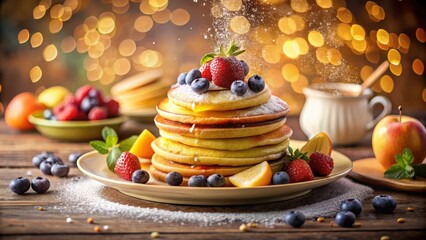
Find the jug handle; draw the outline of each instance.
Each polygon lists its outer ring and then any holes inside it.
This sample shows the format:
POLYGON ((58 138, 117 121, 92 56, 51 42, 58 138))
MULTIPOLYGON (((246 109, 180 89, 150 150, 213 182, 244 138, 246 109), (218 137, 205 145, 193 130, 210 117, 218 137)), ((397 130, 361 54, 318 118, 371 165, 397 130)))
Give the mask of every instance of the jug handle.
POLYGON ((367 129, 370 130, 377 124, 380 120, 391 112, 391 107, 392 105, 389 99, 383 96, 376 96, 370 100, 369 104, 369 108, 370 112, 372 112, 375 105, 380 104, 383 106, 383 109, 381 113, 375 118, 370 122, 367 125, 367 129))

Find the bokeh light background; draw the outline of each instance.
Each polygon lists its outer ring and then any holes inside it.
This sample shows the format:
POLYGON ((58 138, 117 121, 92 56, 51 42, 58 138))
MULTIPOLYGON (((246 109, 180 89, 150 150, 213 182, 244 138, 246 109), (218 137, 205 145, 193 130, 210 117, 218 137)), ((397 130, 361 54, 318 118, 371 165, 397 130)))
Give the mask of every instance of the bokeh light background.
POLYGON ((290 104, 293 114, 299 114, 304 102, 303 88, 312 83, 321 82, 346 82, 361 83, 379 65, 387 59, 390 63, 390 68, 372 88, 377 94, 384 95, 391 99, 395 110, 398 105, 403 105, 406 113, 418 114, 426 111, 426 83, 424 69, 426 54, 425 40, 426 4, 422 1, 399 0, 365 1, 323 0, 168 0, 47 0, 27 1, 3 0, 1 4, 0 107, 1 113, 14 95, 24 91, 38 93, 49 86, 62 85, 74 90, 80 86, 89 83, 107 92, 112 85, 129 76, 153 68, 162 68, 166 70, 165 80, 172 84, 179 72, 199 67, 199 60, 206 53, 234 39, 247 50, 240 58, 246 60, 251 68, 249 74, 261 74, 275 93, 290 104))

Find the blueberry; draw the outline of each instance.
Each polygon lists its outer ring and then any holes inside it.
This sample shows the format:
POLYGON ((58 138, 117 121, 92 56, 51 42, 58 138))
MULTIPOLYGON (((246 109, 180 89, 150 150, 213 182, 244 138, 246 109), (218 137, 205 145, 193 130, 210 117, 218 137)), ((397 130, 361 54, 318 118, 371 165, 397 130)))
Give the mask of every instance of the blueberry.
POLYGON ((50 120, 54 115, 52 111, 53 110, 47 109, 46 108, 43 112, 43 117, 46 119, 50 120))
POLYGON ((362 205, 360 201, 356 199, 350 198, 351 199, 347 199, 341 202, 340 206, 340 210, 343 211, 349 211, 353 213, 357 216, 361 213, 362 209, 362 205))
POLYGON ((53 155, 49 156, 46 160, 46 162, 48 162, 52 164, 52 165, 55 164, 64 164, 64 163, 61 158, 60 158, 56 156, 53 155))
POLYGON ((41 177, 37 177, 33 179, 32 178, 31 185, 32 189, 36 192, 40 194, 45 193, 50 187, 50 183, 48 179, 46 178, 41 177))
POLYGON ((231 85, 230 89, 232 93, 238 96, 240 96, 244 95, 247 91, 247 86, 245 82, 241 80, 235 80, 231 85))
POLYGON ((221 187, 225 186, 226 182, 226 181, 225 177, 219 174, 212 174, 214 175, 210 175, 207 179, 207 183, 209 187, 221 187))
POLYGON ((254 75, 249 78, 248 83, 249 88, 254 92, 261 92, 265 87, 265 82, 262 77, 261 77, 258 75, 254 75))
POLYGON ((287 173, 283 171, 279 171, 281 172, 276 172, 272 177, 272 182, 271 180, 272 185, 282 184, 286 184, 289 183, 289 177, 287 173))
POLYGON ((40 165, 40 169, 43 174, 48 175, 52 175, 51 169, 53 164, 51 162, 43 161, 40 165))
POLYGON ((377 211, 381 213, 391 213, 396 208, 397 204, 396 200, 391 196, 387 195, 377 195, 379 196, 375 196, 372 201, 373 206, 376 210, 377 211))
POLYGON ((21 177, 19 177, 12 180, 9 185, 9 189, 15 193, 21 195, 22 195, 26 192, 27 192, 30 187, 30 183, 29 179, 21 177))
POLYGON ((37 155, 32 158, 32 163, 35 167, 39 168, 41 163, 44 161, 46 161, 48 157, 53 156, 53 153, 51 152, 43 152, 37 155))
POLYGON ((209 81, 205 78, 196 78, 191 84, 191 89, 195 92, 199 94, 201 94, 207 92, 209 87, 209 81))
POLYGON ((182 73, 178 76, 177 81, 179 85, 185 85, 186 83, 185 79, 187 75, 187 73, 185 72, 183 73, 182 73))
POLYGON ((338 212, 335 218, 335 221, 339 226, 344 227, 351 227, 355 221, 356 219, 356 217, 354 213, 350 211, 342 211, 338 212))
POLYGON ((97 98, 93 98, 88 96, 86 96, 82 101, 80 105, 81 110, 82 110, 87 113, 88 111, 89 113, 91 109, 96 106, 99 106, 99 102, 97 98))
POLYGON ((200 71, 198 70, 200 69, 193 69, 189 71, 185 77, 185 81, 187 85, 191 85, 191 84, 195 79, 203 77, 202 76, 202 75, 200 71))
POLYGON ((51 170, 51 174, 58 177, 66 177, 68 175, 70 168, 68 165, 64 164, 62 164, 56 163, 52 165, 51 170))
POLYGON ((94 88, 89 91, 88 95, 90 98, 94 98, 98 100, 102 99, 102 93, 97 89, 94 88))
POLYGON ((190 187, 206 187, 207 185, 207 180, 205 176, 201 175, 194 175, 189 178, 188 185, 190 187))
POLYGON ((171 172, 166 175, 166 182, 168 185, 175 186, 179 186, 183 182, 183 178, 181 174, 178 172, 171 172))
POLYGON ((148 172, 144 170, 136 170, 132 175, 132 182, 137 183, 139 183, 144 184, 148 182, 150 178, 150 176, 148 172))
POLYGON ((304 223, 306 219, 305 215, 301 212, 292 210, 286 215, 284 219, 285 223, 293 227, 297 228, 301 227, 304 223))
POLYGON ((249 67, 247 63, 243 60, 240 60, 242 67, 243 65, 244 72, 244 76, 246 76, 247 75, 249 71, 249 67))
POLYGON ((79 152, 73 152, 69 154, 68 158, 69 162, 73 164, 74 165, 76 165, 77 161, 81 156, 82 154, 79 152))

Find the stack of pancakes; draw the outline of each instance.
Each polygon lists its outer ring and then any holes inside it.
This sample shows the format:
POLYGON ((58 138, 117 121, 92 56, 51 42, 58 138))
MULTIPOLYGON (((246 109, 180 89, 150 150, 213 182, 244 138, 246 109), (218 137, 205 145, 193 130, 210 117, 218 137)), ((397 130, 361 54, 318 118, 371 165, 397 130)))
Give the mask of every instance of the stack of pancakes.
POLYGON ((214 91, 210 90, 202 94, 198 94, 192 91, 189 85, 174 85, 168 93, 168 98, 162 100, 157 106, 158 114, 155 118, 155 124, 159 129, 161 137, 158 138, 151 144, 155 152, 150 169, 152 176, 161 181, 165 181, 167 173, 175 171, 181 173, 184 178, 183 185, 187 185, 188 178, 194 175, 209 176, 213 174, 220 174, 226 177, 233 175, 264 161, 268 161, 274 172, 280 170, 284 163, 283 158, 286 152, 292 132, 291 128, 285 125, 286 118, 289 108, 287 104, 276 96, 272 96, 268 87, 256 94, 250 90, 242 96, 236 96, 229 90, 214 91))
POLYGON ((158 102, 165 97, 169 88, 169 81, 166 81, 163 76, 163 71, 160 69, 155 69, 153 70, 148 70, 139 74, 132 76, 117 83, 111 89, 112 97, 120 103, 120 110, 122 114, 129 115, 135 115, 133 114, 155 111, 155 107, 158 102))

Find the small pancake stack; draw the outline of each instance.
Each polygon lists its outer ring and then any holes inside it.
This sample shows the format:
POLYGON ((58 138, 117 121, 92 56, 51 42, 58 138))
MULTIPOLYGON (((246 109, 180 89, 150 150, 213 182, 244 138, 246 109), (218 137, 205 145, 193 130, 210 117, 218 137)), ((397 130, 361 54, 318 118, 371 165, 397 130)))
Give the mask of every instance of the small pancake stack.
POLYGON ((187 185, 189 178, 194 175, 200 175, 209 176, 213 174, 220 174, 226 177, 236 174, 264 161, 268 161, 273 171, 279 171, 283 167, 286 150, 289 144, 289 138, 292 134, 292 129, 285 125, 286 118, 289 108, 287 104, 279 98, 272 95, 267 85, 261 92, 248 91, 242 96, 237 96, 227 89, 223 90, 210 90, 201 94, 194 92, 189 85, 182 85, 176 84, 169 90, 167 98, 158 103, 157 108, 158 114, 155 118, 155 123, 159 130, 161 136, 152 142, 152 147, 155 152, 150 169, 151 175, 164 183, 167 173, 175 171, 181 173, 184 178, 182 185, 187 185))
POLYGON ((112 97, 120 103, 120 110, 122 114, 131 116, 149 113, 154 113, 151 116, 155 115, 155 106, 159 101, 165 97, 170 86, 168 81, 163 78, 163 71, 160 69, 155 69, 153 70, 148 70, 139 74, 130 77, 115 84, 111 89, 112 97))

